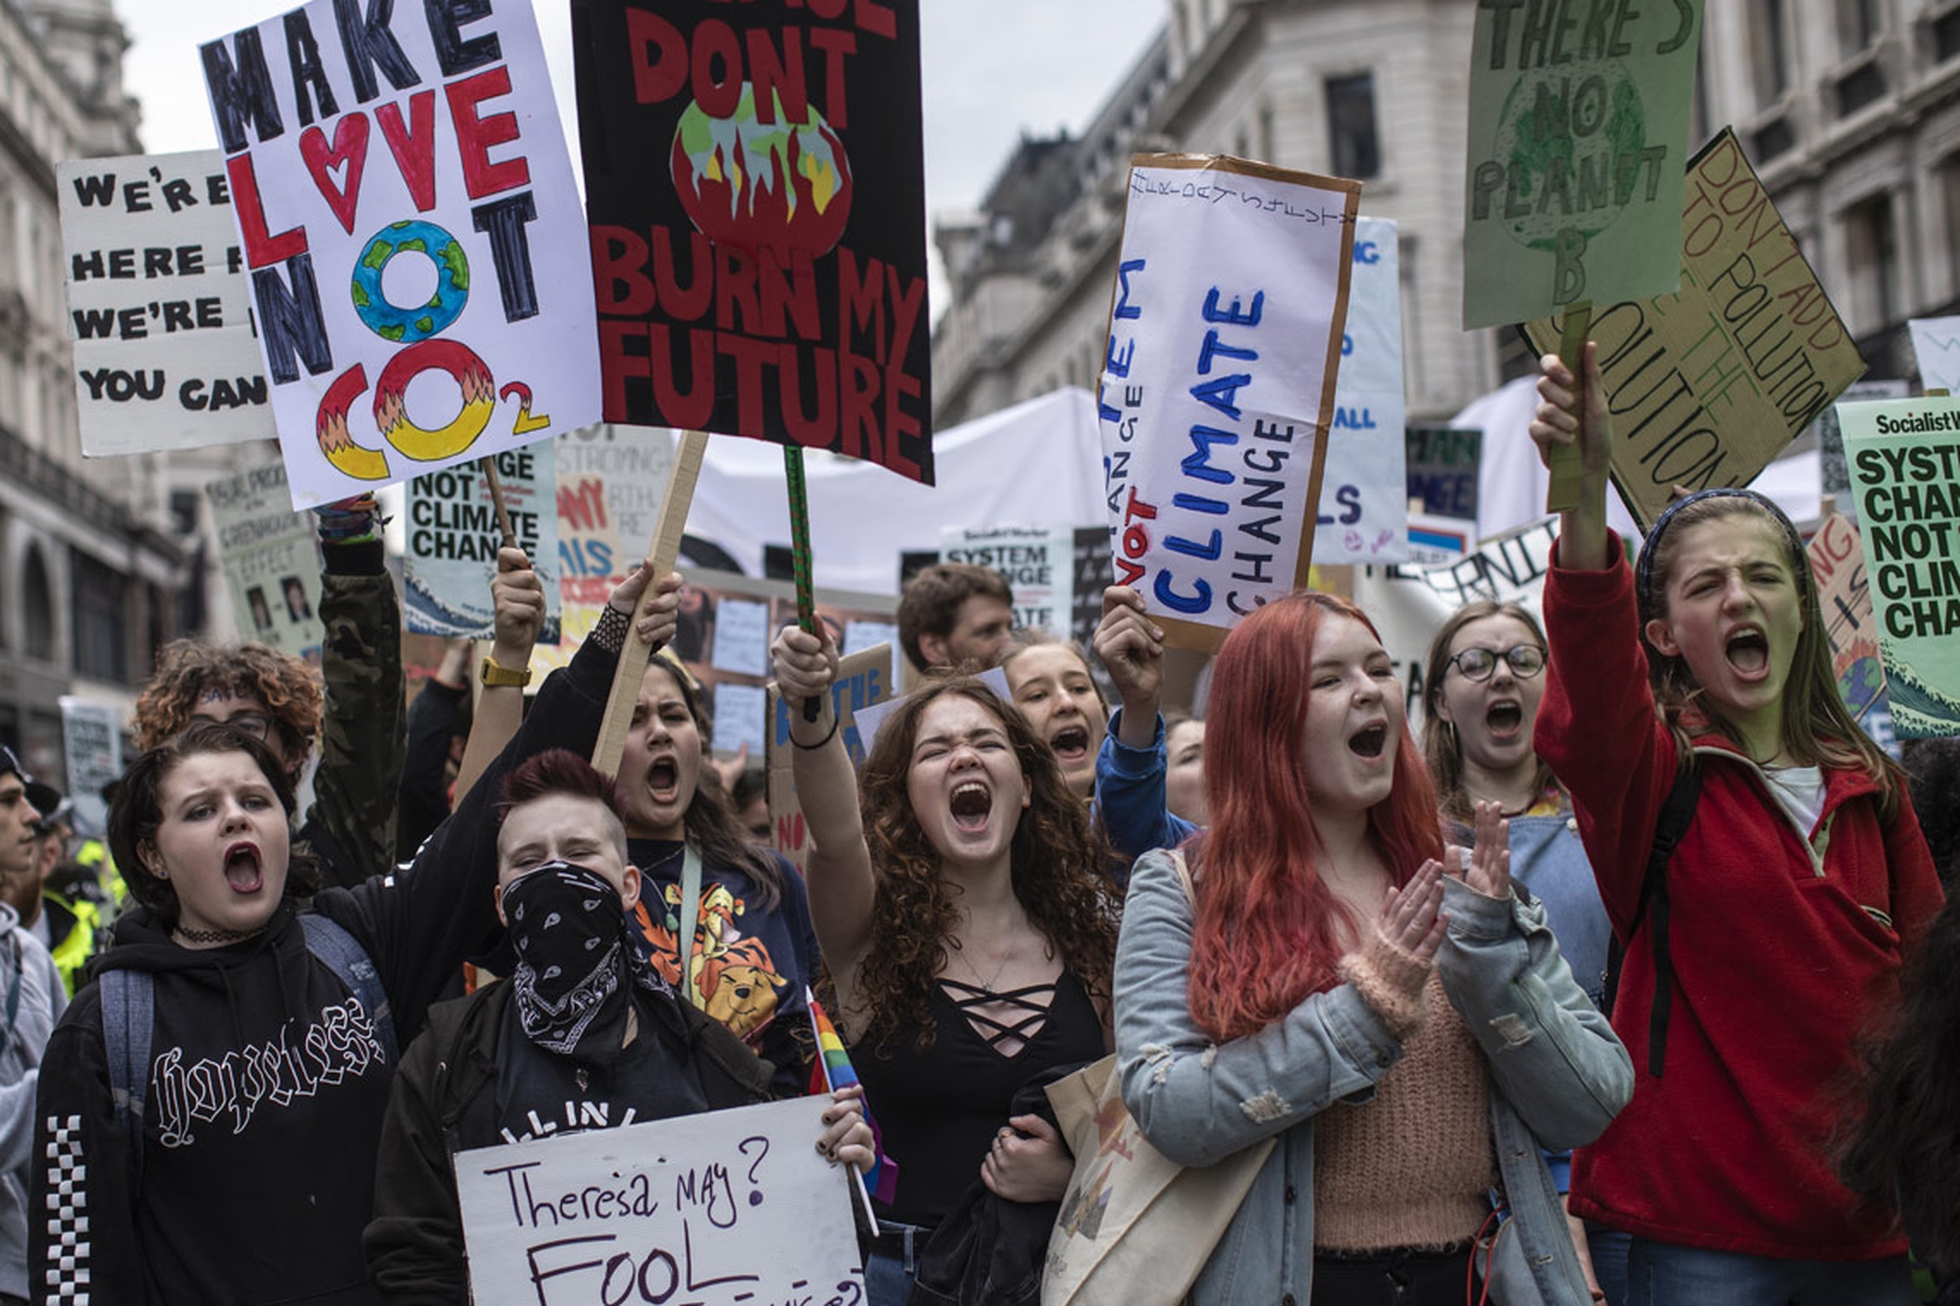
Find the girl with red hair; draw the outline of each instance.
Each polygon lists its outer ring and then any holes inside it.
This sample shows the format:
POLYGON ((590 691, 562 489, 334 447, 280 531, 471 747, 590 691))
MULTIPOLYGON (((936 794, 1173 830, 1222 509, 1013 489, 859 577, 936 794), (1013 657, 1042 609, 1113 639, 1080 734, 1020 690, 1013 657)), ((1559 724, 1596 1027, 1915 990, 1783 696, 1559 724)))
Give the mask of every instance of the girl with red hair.
POLYGON ((1259 609, 1228 636, 1215 666, 1208 724, 1206 790, 1212 824, 1178 851, 1152 851, 1135 865, 1115 968, 1116 1039, 1124 1100, 1146 1137, 1173 1162, 1202 1167, 1270 1137, 1277 1143, 1192 1288, 1190 1302, 1459 1301, 1472 1274, 1486 1278, 1496 1301, 1586 1303, 1589 1295, 1541 1149, 1588 1142, 1607 1126, 1632 1089, 1630 1060, 1562 961, 1539 906, 1511 889, 1504 826, 1493 804, 1478 807, 1476 851, 1447 850, 1460 875, 1445 874, 1435 791, 1407 728, 1394 671, 1373 627, 1354 605, 1328 594, 1298 593, 1259 609), (1187 895, 1178 859, 1186 858, 1195 893, 1187 895))

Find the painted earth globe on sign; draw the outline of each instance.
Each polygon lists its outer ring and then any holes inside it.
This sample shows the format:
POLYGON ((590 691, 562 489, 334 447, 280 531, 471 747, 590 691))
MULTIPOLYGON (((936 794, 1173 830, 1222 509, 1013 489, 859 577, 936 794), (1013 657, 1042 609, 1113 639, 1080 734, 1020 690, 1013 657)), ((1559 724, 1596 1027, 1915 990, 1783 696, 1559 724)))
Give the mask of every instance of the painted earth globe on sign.
POLYGON ((1507 164, 1508 183, 1502 209, 1505 230, 1522 246, 1551 251, 1561 229, 1577 229, 1589 240, 1608 228, 1632 200, 1652 199, 1651 184, 1658 181, 1659 162, 1646 147, 1647 124, 1638 86, 1619 61, 1596 59, 1529 71, 1520 76, 1503 106, 1492 157, 1507 164))
POLYGON ((838 243, 849 219, 853 187, 851 171, 841 138, 812 104, 802 125, 790 123, 779 96, 772 94, 773 122, 760 122, 756 115, 753 87, 746 84, 732 116, 712 118, 696 102, 683 111, 672 145, 670 165, 677 192, 692 223, 715 242, 731 247, 805 252, 814 257, 827 253, 838 243))
POLYGON ((355 310, 363 322, 380 337, 400 345, 428 339, 449 326, 461 313, 468 297, 470 280, 468 260, 460 243, 446 230, 431 223, 411 220, 392 223, 369 240, 355 264, 351 290, 355 310), (404 254, 427 259, 435 266, 436 287, 428 301, 402 308, 390 302, 383 290, 383 273, 392 260, 404 254))

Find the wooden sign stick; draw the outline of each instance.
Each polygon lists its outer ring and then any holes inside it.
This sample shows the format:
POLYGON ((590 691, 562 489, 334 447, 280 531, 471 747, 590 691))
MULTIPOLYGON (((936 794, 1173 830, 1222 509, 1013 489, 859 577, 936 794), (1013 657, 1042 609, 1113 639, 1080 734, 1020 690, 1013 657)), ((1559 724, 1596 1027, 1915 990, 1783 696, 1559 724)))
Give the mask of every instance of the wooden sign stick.
MULTIPOLYGON (((707 440, 706 432, 690 431, 683 434, 648 549, 652 573, 648 583, 653 586, 673 569, 704 457, 707 440)), ((609 776, 616 775, 651 648, 638 633, 636 619, 628 628, 592 757, 594 768, 609 776)))
MULTIPOLYGON (((1579 396, 1578 409, 1581 426, 1579 434, 1583 438, 1586 407, 1584 361, 1584 350, 1590 330, 1592 305, 1590 301, 1580 301, 1567 306, 1564 315, 1559 357, 1575 378, 1579 396)), ((1579 507, 1582 460, 1579 444, 1576 439, 1572 444, 1553 448, 1548 459, 1549 480, 1546 507, 1547 513, 1561 513, 1579 507)))
POLYGON ((489 493, 495 508, 502 546, 506 548, 518 547, 517 541, 507 507, 493 455, 486 455, 478 460, 478 465, 486 479, 489 493))

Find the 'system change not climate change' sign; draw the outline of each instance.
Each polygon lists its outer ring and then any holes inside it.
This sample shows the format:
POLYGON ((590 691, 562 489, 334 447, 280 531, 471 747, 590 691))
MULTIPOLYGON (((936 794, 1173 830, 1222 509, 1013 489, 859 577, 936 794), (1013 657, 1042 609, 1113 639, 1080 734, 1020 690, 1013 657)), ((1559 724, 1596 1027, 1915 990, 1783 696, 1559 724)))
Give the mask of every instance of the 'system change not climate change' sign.
POLYGON ((412 6, 317 0, 202 46, 200 54, 252 290, 274 413, 297 507, 308 507, 591 422, 599 415, 591 274, 582 217, 531 6, 438 0, 412 6))
POLYGON ((1676 283, 1687 130, 1701 0, 1480 0, 1473 36, 1466 189, 1464 326, 1468 328, 1519 323, 1579 302, 1609 302, 1671 290, 1676 283))
POLYGON ((736 434, 841 452, 931 484, 929 356, 917 0, 857 0, 765 5, 669 0, 657 4, 573 0, 573 28, 607 420, 736 434))

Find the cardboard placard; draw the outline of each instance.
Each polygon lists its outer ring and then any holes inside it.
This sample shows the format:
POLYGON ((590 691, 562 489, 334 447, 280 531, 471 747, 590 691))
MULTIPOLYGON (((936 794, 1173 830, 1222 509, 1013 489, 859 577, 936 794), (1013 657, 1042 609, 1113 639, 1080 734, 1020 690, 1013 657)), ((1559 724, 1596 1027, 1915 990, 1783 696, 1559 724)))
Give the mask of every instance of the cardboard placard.
POLYGON ((1960 734, 1960 399, 1926 397, 1906 400, 1840 404, 1838 410, 1851 479, 1859 501, 1859 526, 1894 728, 1901 739, 1960 734))
MULTIPOLYGON (((772 681, 768 691, 768 798, 776 848, 801 870, 807 865, 810 847, 792 774, 793 745, 790 738, 790 710, 772 681)), ((839 732, 854 765, 862 766, 866 751, 856 720, 858 710, 888 701, 897 693, 893 646, 883 644, 842 657, 832 691, 839 732)))
POLYGON ((1885 699, 1885 674, 1880 652, 1862 543, 1849 516, 1835 512, 1820 524, 1807 545, 1808 558, 1815 580, 1840 693, 1853 717, 1862 720, 1885 699))
POLYGON ((243 271, 223 156, 216 150, 60 162, 55 168, 82 450, 89 457, 235 443, 275 435, 266 382, 249 311, 249 285, 243 271))
POLYGON ((585 1103, 580 1117, 557 1126, 579 1132, 460 1152, 454 1159, 472 1294, 477 1306, 537 1306, 548 1303, 686 1300, 704 1306, 811 1301, 851 1306, 864 1300, 847 1174, 815 1151, 828 1098, 815 1096, 608 1128, 610 1111, 585 1103))
POLYGON ((1684 161, 1702 8, 1701 0, 1635 5, 1632 0, 1604 0, 1583 10, 1578 5, 1513 2, 1477 6, 1471 59, 1465 211, 1463 323, 1466 329, 1525 322, 1583 302, 1610 303, 1662 294, 1680 285, 1678 257, 1684 161))
POLYGON ((206 86, 226 163, 277 425, 297 507, 310 507, 586 424, 598 418, 598 354, 584 221, 530 5, 356 6, 347 0, 312 0, 298 8, 199 47, 206 86))
POLYGON ((1407 558, 1407 495, 1404 461, 1405 408, 1398 234, 1395 222, 1363 216, 1357 220, 1348 308, 1342 341, 1333 424, 1329 433, 1312 557, 1316 564, 1393 563, 1407 558))
POLYGON ((1138 155, 1131 161, 1125 222, 1098 401, 1116 581, 1137 588, 1171 645, 1211 651, 1241 615, 1304 584, 1311 564, 1315 519, 1347 307, 1360 185, 1218 156, 1138 155))
POLYGON ((1074 528, 1006 525, 986 528, 946 528, 939 561, 968 563, 997 570, 1013 591, 1013 623, 1018 628, 1042 629, 1062 640, 1072 639, 1075 601, 1073 557, 1075 545, 1074 528))
POLYGON ((212 506, 220 557, 228 583, 237 635, 299 656, 317 659, 324 631, 316 612, 320 590, 320 568, 311 517, 293 510, 285 466, 273 464, 212 482, 205 487, 212 506))
POLYGON ((1409 500, 1420 502, 1423 513, 1475 522, 1478 516, 1479 480, 1483 434, 1481 430, 1434 427, 1409 428, 1406 432, 1406 487, 1409 500))
MULTIPOLYGON (((1593 310, 1591 328, 1614 421, 1613 483, 1644 531, 1666 507, 1676 487, 1745 486, 1866 369, 1852 339, 1751 168, 1733 132, 1724 129, 1696 158, 1689 169, 1678 292, 1593 310)), ((1539 354, 1559 349, 1560 321, 1546 317, 1524 324, 1525 335, 1539 354)))
POLYGON ((857 4, 730 5, 709 0, 666 0, 657 7, 606 0, 573 0, 573 28, 607 420, 745 435, 862 458, 929 485, 932 478, 918 0, 858 0, 857 4))
MULTIPOLYGON (((494 501, 481 469, 474 463, 416 477, 407 485, 403 591, 405 625, 409 632, 484 640, 493 638, 495 612, 491 589, 501 537, 494 501)), ((544 441, 498 454, 495 461, 513 532, 544 586, 545 609, 539 644, 558 644, 561 606, 554 441, 544 441)))

